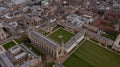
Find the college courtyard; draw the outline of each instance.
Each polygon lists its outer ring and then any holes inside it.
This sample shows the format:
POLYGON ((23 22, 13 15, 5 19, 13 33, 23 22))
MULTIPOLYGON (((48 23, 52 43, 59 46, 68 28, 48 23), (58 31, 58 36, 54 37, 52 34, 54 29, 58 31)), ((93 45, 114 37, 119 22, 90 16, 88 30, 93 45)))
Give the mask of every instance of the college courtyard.
POLYGON ((119 55, 103 47, 98 45, 96 42, 89 40, 83 40, 80 44, 79 48, 76 49, 78 50, 74 50, 76 51, 72 54, 71 55, 64 63, 65 67, 120 67, 119 61, 120 63, 120 59, 119 55))
POLYGON ((74 34, 68 31, 63 28, 59 27, 59 28, 52 32, 53 33, 48 34, 49 39, 50 38, 54 41, 60 44, 62 43, 63 40, 65 44, 68 40, 72 39, 70 38, 74 36, 74 34))
POLYGON ((9 50, 9 49, 17 44, 19 44, 14 40, 8 42, 4 44, 3 43, 3 47, 7 50, 9 50))
MULTIPOLYGON (((118 54, 117 53, 105 48, 105 47, 98 45, 100 44, 95 42, 95 41, 89 39, 83 38, 85 39, 81 41, 79 45, 75 47, 70 54, 70 55, 65 61, 63 64, 66 66, 64 67, 120 67, 119 61, 120 63, 120 58, 118 54)), ((58 28, 47 35, 47 37, 48 37, 59 44, 63 43, 61 42, 64 41, 64 43, 68 42, 71 38, 75 36, 76 35, 72 33, 63 28, 60 27, 58 28)), ((26 48, 27 47, 33 52, 38 55, 42 55, 40 56, 45 57, 45 54, 44 54, 38 50, 38 49, 33 46, 33 44, 27 43, 25 43, 26 48)), ((15 40, 12 40, 8 42, 4 44, 3 43, 3 47, 7 50, 8 50, 12 47, 18 44, 19 43, 15 40)))

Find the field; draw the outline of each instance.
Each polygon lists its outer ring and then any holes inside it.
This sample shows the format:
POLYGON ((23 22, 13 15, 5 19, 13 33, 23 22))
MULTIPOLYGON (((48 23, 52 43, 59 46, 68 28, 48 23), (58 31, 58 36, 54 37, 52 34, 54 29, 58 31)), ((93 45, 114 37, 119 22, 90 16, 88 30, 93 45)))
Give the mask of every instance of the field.
POLYGON ((64 62, 64 65, 67 67, 120 67, 120 62, 119 64, 120 60, 120 55, 119 55, 108 50, 100 46, 99 46, 95 43, 91 41, 87 40, 85 40, 75 52, 64 62))
POLYGON ((16 45, 17 44, 13 41, 11 41, 7 43, 2 46, 7 50, 16 45))
POLYGON ((49 37, 60 44, 61 44, 61 43, 63 40, 65 44, 70 38, 74 36, 75 35, 67 31, 62 28, 60 28, 58 29, 49 35, 47 36, 49 37))

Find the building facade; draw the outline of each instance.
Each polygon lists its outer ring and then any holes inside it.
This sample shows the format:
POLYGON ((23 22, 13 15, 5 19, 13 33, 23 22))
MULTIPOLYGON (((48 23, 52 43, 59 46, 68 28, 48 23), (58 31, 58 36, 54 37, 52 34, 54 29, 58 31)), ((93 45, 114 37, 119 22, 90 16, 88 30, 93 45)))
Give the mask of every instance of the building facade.
POLYGON ((120 51, 120 34, 119 34, 115 42, 114 43, 113 47, 111 48, 117 51, 120 51))
POLYGON ((56 43, 46 37, 39 33, 34 31, 29 31, 29 37, 34 47, 35 47, 41 51, 42 51, 49 55, 55 59, 58 59, 59 58, 61 54, 60 55, 61 51, 61 47, 56 43))

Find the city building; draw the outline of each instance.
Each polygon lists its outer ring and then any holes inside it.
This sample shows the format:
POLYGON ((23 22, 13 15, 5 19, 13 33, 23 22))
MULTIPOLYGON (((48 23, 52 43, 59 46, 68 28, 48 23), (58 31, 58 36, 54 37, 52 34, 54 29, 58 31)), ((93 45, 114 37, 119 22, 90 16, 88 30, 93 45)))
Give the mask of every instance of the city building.
POLYGON ((75 14, 71 14, 66 17, 66 18, 68 21, 69 22, 74 25, 76 25, 83 26, 81 25, 85 24, 90 22, 85 18, 81 16, 79 16, 75 14))
POLYGON ((83 40, 85 32, 86 31, 82 31, 78 33, 73 37, 66 43, 65 44, 62 42, 60 47, 60 44, 59 44, 47 37, 35 31, 29 31, 29 37, 32 43, 33 43, 33 47, 34 46, 39 49, 39 50, 44 52, 50 55, 54 58, 56 59, 62 56, 63 55, 65 54, 61 52, 63 52, 67 53, 67 54, 71 52, 73 49, 74 48, 78 45, 79 45, 79 43, 83 40))
POLYGON ((79 32, 66 43, 65 42, 64 48, 65 46, 65 51, 66 53, 70 53, 75 47, 79 45, 79 44, 84 38, 85 31, 81 31, 79 32))
POLYGON ((37 56, 27 48, 25 48, 27 47, 22 44, 20 44, 15 46, 14 46, 7 51, 5 53, 1 54, 1 57, 3 57, 1 60, 3 62, 7 62, 5 66, 6 67, 33 67, 40 66, 42 61, 41 56, 37 56), (4 60, 5 61, 2 60, 3 58, 4 60), (3 55, 5 56, 4 58, 3 55), (6 66, 7 65, 9 66, 6 66))
POLYGON ((12 63, 10 61, 6 55, 7 54, 2 53, 4 54, 0 54, 0 67, 14 67, 12 63))
POLYGON ((119 34, 114 43, 112 47, 112 49, 117 50, 115 51, 120 51, 120 34, 119 34))
POLYGON ((49 39, 41 34, 40 34, 37 32, 33 31, 29 31, 29 37, 31 41, 34 45, 32 46, 34 46, 40 50, 41 50, 52 56, 53 58, 58 59, 60 54, 61 48, 58 44, 49 39))
POLYGON ((3 24, 0 23, 0 40, 6 39, 8 36, 8 34, 4 31, 3 26, 4 28, 3 24))

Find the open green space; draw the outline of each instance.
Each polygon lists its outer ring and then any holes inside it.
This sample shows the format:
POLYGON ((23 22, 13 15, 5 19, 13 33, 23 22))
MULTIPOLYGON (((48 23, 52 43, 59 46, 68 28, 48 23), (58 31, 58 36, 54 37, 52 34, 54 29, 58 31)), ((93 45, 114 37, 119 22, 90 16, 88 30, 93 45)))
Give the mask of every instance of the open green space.
POLYGON ((16 45, 17 44, 13 41, 11 41, 7 43, 2 46, 7 50, 16 45))
POLYGON ((74 36, 75 35, 67 31, 62 28, 59 28, 59 29, 55 31, 51 34, 47 37, 49 37, 60 44, 61 44, 61 43, 63 40, 65 44, 70 38, 74 36))
POLYGON ((119 55, 108 50, 102 47, 91 41, 87 40, 85 40, 75 52, 64 62, 64 65, 67 67, 120 67, 120 62, 119 64, 120 60, 120 55, 119 55))

